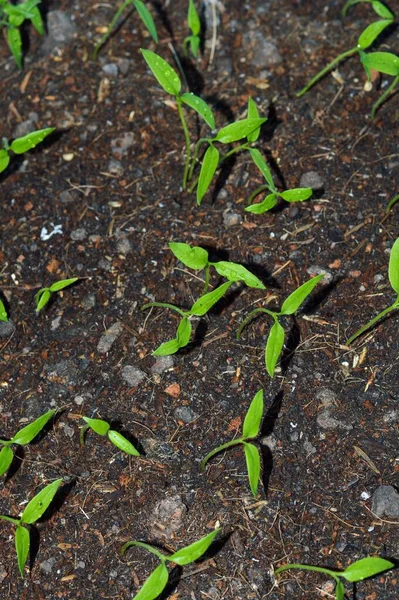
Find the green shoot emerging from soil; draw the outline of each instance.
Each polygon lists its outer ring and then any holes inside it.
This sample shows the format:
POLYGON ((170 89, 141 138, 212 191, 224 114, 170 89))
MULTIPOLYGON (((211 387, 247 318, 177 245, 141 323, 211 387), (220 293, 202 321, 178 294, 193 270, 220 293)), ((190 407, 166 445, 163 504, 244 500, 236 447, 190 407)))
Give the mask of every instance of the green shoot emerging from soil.
POLYGON ((99 435, 103 436, 107 436, 110 441, 119 449, 128 454, 134 456, 140 456, 140 454, 129 440, 128 440, 121 434, 115 430, 111 430, 108 422, 100 419, 94 419, 86 417, 82 417, 87 425, 82 427, 80 433, 80 437, 81 445, 84 445, 84 437, 86 432, 89 428, 99 435))
POLYGON ((118 25, 118 22, 122 14, 129 6, 133 6, 137 11, 144 25, 154 41, 158 44, 158 37, 155 24, 151 14, 142 0, 125 0, 113 17, 106 31, 97 44, 94 49, 93 58, 96 59, 99 51, 106 42, 118 25))
POLYGON ((279 321, 279 316, 293 315, 310 294, 318 283, 325 275, 321 274, 309 280, 303 284, 290 295, 284 302, 279 313, 265 308, 258 308, 252 311, 244 320, 241 324, 237 332, 237 339, 239 339, 244 328, 257 314, 264 313, 272 317, 274 322, 268 337, 265 349, 265 359, 266 369, 271 378, 273 378, 277 362, 283 348, 285 334, 284 329, 279 321))
POLYGON ((60 291, 76 282, 79 278, 69 278, 71 279, 61 280, 54 283, 48 288, 45 287, 40 289, 35 296, 36 311, 37 313, 43 309, 48 303, 53 293, 59 292, 60 291))
POLYGON ((3 301, 0 298, 0 321, 7 322, 9 321, 8 316, 6 308, 3 301))
POLYGON ((264 406, 263 395, 263 390, 260 390, 255 396, 252 401, 249 408, 244 421, 242 431, 242 436, 231 441, 220 445, 205 456, 201 463, 201 470, 204 470, 207 462, 216 454, 239 444, 244 445, 244 450, 250 487, 252 494, 256 499, 261 468, 258 448, 247 441, 258 437, 260 429, 264 406))
POLYGON ((351 6, 360 2, 370 2, 375 12, 381 19, 372 23, 366 27, 359 37, 356 46, 341 54, 332 61, 314 77, 313 77, 309 83, 296 94, 298 98, 303 95, 321 79, 345 59, 369 48, 383 31, 394 22, 394 15, 383 3, 378 0, 349 0, 345 5, 343 11, 343 16, 346 16, 348 10, 351 6))
POLYGON ((388 202, 388 203, 386 207, 386 212, 387 214, 391 211, 393 207, 399 200, 399 194, 395 196, 388 202))
POLYGON ((51 503, 63 479, 58 479, 41 490, 26 506, 20 518, 14 518, 0 514, 0 519, 13 523, 16 527, 15 534, 15 545, 19 570, 21 577, 24 577, 24 568, 29 554, 30 544, 30 534, 29 529, 24 525, 31 525, 38 521, 45 512, 51 503))
POLYGON ((25 0, 25 2, 15 4, 8 0, 0 0, 0 27, 5 28, 6 32, 7 42, 11 52, 19 68, 22 69, 22 38, 20 30, 21 25, 27 20, 31 22, 33 26, 40 35, 44 35, 44 27, 42 18, 38 6, 42 0, 25 0))
POLYGON ((399 57, 389 52, 374 52, 367 54, 362 51, 360 53, 361 60, 367 75, 369 81, 371 78, 371 70, 372 70, 395 77, 392 82, 380 97, 373 105, 371 113, 371 118, 374 119, 378 109, 394 92, 399 83, 399 57))
POLYGON ((17 432, 10 440, 6 440, 0 439, 0 443, 3 447, 0 453, 0 476, 6 472, 12 463, 14 456, 11 446, 15 444, 23 446, 28 444, 40 433, 47 423, 53 416, 57 410, 50 410, 42 415, 37 419, 17 432))
POLYGON ((56 129, 51 127, 44 129, 35 131, 24 136, 16 139, 10 144, 6 138, 1 139, 3 147, 0 150, 0 173, 6 169, 10 161, 10 150, 15 154, 22 154, 34 148, 46 138, 50 134, 56 129))
POLYGON ((399 309, 399 238, 397 238, 393 245, 390 255, 388 273, 388 277, 392 288, 397 295, 395 302, 379 313, 372 319, 358 330, 347 340, 346 345, 349 345, 361 335, 374 326, 379 321, 393 310, 399 309))
POLYGON ((205 554, 219 532, 220 528, 214 531, 190 545, 185 547, 170 555, 166 555, 162 553, 156 548, 148 544, 137 541, 131 541, 124 544, 121 550, 122 555, 132 546, 140 547, 152 553, 159 559, 161 564, 155 569, 147 579, 139 592, 134 596, 133 600, 155 600, 165 588, 169 578, 169 574, 166 563, 171 562, 180 566, 184 566, 197 560, 205 554))
POLYGON ((183 49, 185 54, 188 55, 188 48, 196 59, 197 57, 200 44, 201 22, 195 5, 194 0, 189 0, 188 14, 187 19, 188 25, 191 31, 191 35, 185 38, 183 42, 183 49))
POLYGON ((175 353, 180 349, 188 345, 190 340, 192 331, 191 318, 195 316, 202 317, 221 299, 234 282, 243 282, 249 287, 259 289, 265 289, 263 283, 254 275, 244 267, 236 263, 225 261, 209 262, 208 253, 205 249, 198 247, 192 247, 184 243, 171 242, 169 246, 174 255, 187 267, 197 270, 205 269, 205 281, 203 293, 196 301, 189 310, 183 310, 169 303, 151 302, 144 305, 141 310, 156 307, 168 308, 178 313, 182 318, 178 326, 175 338, 162 344, 153 352, 153 356, 167 356, 175 353), (212 265, 219 275, 229 280, 208 293, 210 275, 209 270, 212 265))
POLYGON ((395 565, 391 562, 385 559, 378 557, 366 557, 355 562, 350 565, 343 571, 332 570, 327 568, 300 564, 288 564, 281 567, 275 571, 275 576, 289 569, 299 569, 323 573, 331 577, 335 580, 335 600, 344 600, 345 592, 344 586, 340 577, 351 583, 356 583, 365 579, 369 578, 393 568, 395 565))

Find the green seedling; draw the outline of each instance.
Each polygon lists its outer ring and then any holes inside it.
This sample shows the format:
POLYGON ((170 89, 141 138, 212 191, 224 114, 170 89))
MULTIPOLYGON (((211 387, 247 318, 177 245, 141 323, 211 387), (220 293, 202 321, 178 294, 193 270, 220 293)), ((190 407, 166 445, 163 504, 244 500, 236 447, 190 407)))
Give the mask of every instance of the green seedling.
POLYGON ((371 70, 373 70, 384 74, 393 76, 395 78, 385 91, 373 105, 371 113, 371 118, 374 119, 378 109, 394 92, 399 83, 399 57, 390 52, 374 52, 370 53, 360 52, 360 58, 369 81, 371 78, 371 70))
POLYGON ((40 35, 44 35, 44 27, 42 18, 38 6, 42 0, 28 0, 18 4, 14 4, 8 0, 0 0, 0 26, 6 29, 7 42, 10 50, 19 68, 22 69, 22 38, 20 28, 24 21, 30 21, 35 29, 40 35))
POLYGON ((205 554, 221 529, 216 529, 208 535, 170 555, 166 555, 162 553, 156 548, 148 544, 137 541, 131 541, 124 544, 121 550, 122 555, 131 547, 136 546, 144 549, 155 555, 160 561, 160 565, 151 573, 138 593, 134 596, 133 600, 155 600, 165 588, 169 579, 169 572, 165 563, 170 562, 180 566, 184 566, 196 561, 205 554))
POLYGON ((22 446, 29 444, 42 430, 55 413, 57 411, 53 409, 43 414, 37 419, 17 432, 10 440, 6 440, 0 439, 0 445, 4 447, 0 452, 0 477, 9 469, 14 457, 14 455, 11 445, 16 444, 22 446))
POLYGON ((8 322, 9 318, 8 317, 7 311, 3 301, 0 298, 0 321, 4 322, 8 322))
POLYGON ((340 63, 347 58, 355 54, 359 54, 371 46, 383 31, 394 22, 394 15, 383 3, 378 0, 349 0, 345 5, 343 9, 343 16, 345 16, 351 6, 360 2, 367 2, 371 4, 374 11, 381 19, 368 25, 360 35, 356 46, 341 54, 332 61, 323 69, 304 87, 295 96, 301 97, 322 78, 336 67, 340 63))
POLYGON ((203 198, 210 186, 216 171, 222 162, 234 154, 250 148, 250 144, 256 141, 259 136, 261 126, 268 119, 260 118, 255 102, 251 99, 249 100, 248 117, 223 127, 213 138, 204 137, 199 139, 195 144, 193 154, 191 150, 191 143, 189 131, 182 107, 186 104, 200 115, 211 130, 215 129, 215 119, 211 109, 204 100, 192 93, 181 93, 182 83, 176 71, 160 56, 148 50, 141 49, 143 56, 153 74, 165 92, 171 95, 175 98, 178 113, 183 129, 185 141, 185 162, 182 185, 185 190, 193 176, 200 152, 205 144, 207 147, 203 155, 199 177, 190 184, 189 191, 193 192, 196 187, 197 201, 199 206, 203 198), (228 145, 244 139, 247 141, 234 147, 222 156, 216 144, 228 145))
POLYGON ((399 309, 399 238, 397 238, 393 245, 390 256, 388 272, 388 277, 392 288, 397 295, 397 297, 393 304, 389 306, 378 314, 365 325, 359 329, 347 340, 346 345, 348 346, 361 335, 370 329, 386 315, 395 310, 399 309))
POLYGON ((184 39, 183 44, 183 49, 185 54, 187 55, 189 49, 193 55, 196 59, 197 57, 200 44, 201 22, 195 5, 194 0, 189 0, 189 3, 187 20, 191 33, 189 36, 184 39))
POLYGON ((80 437, 81 445, 84 445, 84 437, 87 430, 91 429, 100 436, 107 436, 110 441, 119 449, 128 454, 134 456, 140 456, 140 454, 129 440, 128 440, 121 434, 115 430, 111 430, 108 422, 100 419, 94 419, 86 417, 82 417, 87 425, 82 427, 80 433, 80 437))
POLYGON ((151 36, 155 43, 158 43, 158 36, 156 27, 152 16, 148 9, 142 0, 125 0, 118 10, 117 10, 106 31, 97 44, 94 49, 93 58, 96 59, 99 51, 114 31, 122 14, 129 6, 133 6, 139 15, 144 25, 151 36))
POLYGON ((34 148, 46 138, 50 134, 56 129, 51 127, 44 129, 35 131, 24 136, 16 139, 10 144, 6 138, 2 138, 2 144, 3 146, 0 150, 0 173, 6 169, 10 161, 10 150, 15 154, 22 154, 34 148))
POLYGON ((388 203, 386 207, 386 212, 387 214, 391 211, 393 207, 399 200, 399 194, 395 196, 388 202, 388 203))
POLYGON ((252 311, 244 320, 238 329, 236 337, 239 339, 243 330, 250 321, 259 314, 264 313, 272 317, 274 322, 271 328, 267 341, 265 349, 265 358, 266 370, 272 379, 274 376, 275 368, 284 344, 285 331, 278 318, 282 316, 294 315, 299 308, 310 294, 318 283, 325 276, 321 274, 304 283, 286 298, 279 312, 264 308, 258 308, 252 311))
POLYGON ((249 287, 259 289, 265 289, 263 283, 254 275, 244 267, 236 263, 225 261, 209 262, 208 253, 205 249, 198 247, 193 247, 183 243, 171 242, 169 246, 174 255, 187 267, 197 270, 205 269, 205 283, 203 293, 194 303, 189 310, 183 310, 176 306, 169 303, 153 302, 144 305, 140 310, 145 310, 152 307, 159 307, 171 309, 178 313, 182 318, 178 326, 175 338, 162 344, 153 352, 153 356, 167 356, 175 353, 180 349, 188 345, 192 332, 191 317, 203 317, 224 295, 234 282, 242 282, 249 287), (208 293, 210 276, 209 270, 212 265, 219 275, 229 280, 208 293))
POLYGON ((271 209, 277 204, 278 197, 290 203, 305 201, 310 198, 313 192, 312 188, 296 188, 280 192, 277 189, 274 183, 271 171, 258 149, 250 148, 249 150, 252 160, 259 169, 266 180, 266 184, 259 186, 251 195, 248 200, 250 204, 245 210, 255 214, 262 214, 271 209), (264 190, 270 191, 261 202, 252 204, 253 200, 264 190))
POLYGON ((52 284, 49 288, 45 287, 40 289, 35 296, 36 311, 37 313, 43 309, 48 303, 53 293, 59 292, 60 291, 76 282, 80 278, 73 278, 67 279, 65 280, 61 280, 52 284))
POLYGON ((275 571, 275 576, 289 569, 298 569, 323 573, 333 578, 335 582, 335 600, 344 600, 345 592, 344 585, 341 578, 351 583, 355 583, 374 576, 393 568, 395 565, 391 562, 383 558, 370 556, 359 560, 351 564, 343 571, 332 570, 327 568, 301 564, 288 564, 281 567, 275 571))
POLYGON ((58 479, 41 490, 26 506, 20 518, 14 518, 0 514, 0 519, 10 522, 16 526, 15 535, 15 545, 19 570, 21 577, 24 578, 24 568, 29 554, 30 544, 30 532, 26 525, 32 525, 37 522, 47 509, 51 503, 58 489, 62 482, 62 479, 58 479))
POLYGON ((258 447, 247 441, 257 438, 259 434, 264 407, 263 394, 263 390, 259 390, 253 399, 247 412, 243 425, 241 437, 220 445, 205 456, 201 463, 201 470, 203 471, 208 461, 215 455, 221 452, 239 444, 243 444, 246 461, 249 483, 252 494, 256 499, 261 468, 259 452, 258 447))

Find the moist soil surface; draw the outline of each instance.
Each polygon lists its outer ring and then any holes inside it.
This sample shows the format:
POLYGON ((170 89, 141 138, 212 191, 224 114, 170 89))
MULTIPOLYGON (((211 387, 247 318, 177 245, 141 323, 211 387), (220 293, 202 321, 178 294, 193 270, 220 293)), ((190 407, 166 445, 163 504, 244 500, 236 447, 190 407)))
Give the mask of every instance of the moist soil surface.
MULTIPOLYGON (((1 325, 1 437, 5 439, 52 407, 60 412, 35 442, 17 451, 12 467, 1 483, 1 514, 15 516, 43 486, 60 477, 64 483, 50 510, 32 531, 31 552, 24 579, 19 578, 12 523, 0 521, 0 597, 6 599, 127 599, 133 597, 157 563, 153 555, 134 547, 122 557, 119 550, 127 540, 140 540, 174 551, 221 527, 218 541, 201 561, 172 572, 165 597, 184 600, 333 598, 333 586, 321 575, 288 570, 275 581, 272 570, 286 563, 306 563, 340 569, 369 554, 399 559, 398 463, 398 317, 394 314, 348 348, 344 343, 352 333, 395 299, 387 274, 390 249, 398 235, 398 207, 385 214, 386 203, 398 192, 397 96, 385 103, 371 122, 370 109, 389 80, 375 80, 371 91, 365 92, 365 75, 357 56, 346 61, 299 100, 294 94, 333 57, 352 46, 374 15, 369 4, 354 6, 345 20, 340 17, 341 2, 221 2, 217 7, 218 31, 212 27, 212 3, 207 3, 205 43, 199 60, 182 58, 182 41, 188 33, 185 1, 150 3, 160 38, 156 46, 134 13, 127 15, 94 62, 93 47, 116 10, 112 3, 60 1, 47 6, 48 35, 42 39, 28 28, 24 70, 18 71, 4 43, 0 46, 2 135, 10 139, 52 125, 58 131, 34 150, 14 159, 2 176, 1 288, 11 321, 1 325), (246 152, 227 165, 198 208, 194 195, 181 190, 185 142, 173 98, 162 91, 140 56, 140 46, 154 50, 176 67, 172 50, 180 55, 189 89, 202 96, 214 109, 218 128, 244 116, 250 95, 268 120, 256 145, 267 158, 279 189, 299 187, 304 174, 316 189, 310 201, 281 205, 259 217, 244 211, 249 195, 264 181, 246 152), (139 310, 150 301, 168 302, 187 309, 202 293, 203 275, 179 264, 167 246, 171 240, 205 247, 213 259, 240 262, 264 281, 266 291, 236 285, 208 316, 193 321, 195 333, 189 346, 169 358, 154 358, 152 351, 175 335, 179 315, 167 309, 139 310), (299 314, 282 320, 286 333, 285 351, 272 380, 265 371, 264 348, 272 321, 265 315, 249 325, 238 342, 234 336, 243 318, 256 307, 278 308, 287 295, 318 272, 326 274, 299 314), (202 474, 199 461, 216 446, 238 436, 250 402, 259 389, 264 389, 265 413, 258 442, 263 468, 257 499, 251 495, 241 446, 213 458, 202 474), (106 419, 138 446, 140 459, 122 453, 106 439, 89 430, 83 447, 78 438, 83 416, 106 419), (56 296, 37 315, 33 296, 41 287, 72 276, 80 281, 56 296), (382 492, 392 499, 384 510, 377 498, 382 492)), ((393 600, 399 589, 396 571, 346 588, 347 598, 393 600)), ((188 124, 194 140, 210 131, 187 109, 188 124)), ((383 48, 394 51, 395 30, 383 40, 383 48)), ((213 274, 212 287, 223 281, 213 274)))

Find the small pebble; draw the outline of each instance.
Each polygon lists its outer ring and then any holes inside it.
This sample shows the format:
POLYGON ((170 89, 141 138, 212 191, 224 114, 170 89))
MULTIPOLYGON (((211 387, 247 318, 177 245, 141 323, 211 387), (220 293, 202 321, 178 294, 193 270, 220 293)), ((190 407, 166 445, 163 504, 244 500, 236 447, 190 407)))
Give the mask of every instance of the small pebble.
POLYGON ((108 328, 101 337, 97 345, 97 351, 102 354, 109 352, 109 351, 116 340, 121 334, 123 330, 122 324, 118 321, 108 328))
POLYGON ((162 356, 156 357, 156 362, 152 365, 151 369, 151 373, 154 374, 161 374, 166 371, 173 368, 174 364, 174 361, 173 356, 169 355, 170 356, 162 356))
POLYGON ((131 365, 125 365, 122 370, 122 377, 125 382, 132 387, 137 387, 142 380, 146 378, 146 374, 138 368, 131 365))
POLYGON ((319 174, 315 171, 310 171, 305 173, 301 176, 300 183, 300 187, 311 187, 314 191, 318 191, 323 189, 325 184, 323 180, 319 174))

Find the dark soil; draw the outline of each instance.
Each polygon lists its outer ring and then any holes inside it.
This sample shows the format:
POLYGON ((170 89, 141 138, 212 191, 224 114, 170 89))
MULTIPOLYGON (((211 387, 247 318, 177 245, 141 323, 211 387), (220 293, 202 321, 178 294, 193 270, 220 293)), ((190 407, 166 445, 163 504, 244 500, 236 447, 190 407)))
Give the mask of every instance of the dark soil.
MULTIPOLYGON (((127 18, 94 62, 91 58, 94 42, 113 15, 114 3, 62 0, 47 7, 67 12, 77 32, 65 45, 41 39, 31 30, 23 72, 18 72, 3 42, 0 50, 2 135, 13 139, 29 118, 36 128, 55 126, 58 132, 35 150, 14 161, 2 176, 1 286, 13 325, 1 326, 1 437, 6 437, 51 408, 61 409, 54 423, 14 461, 11 474, 1 482, 1 514, 17 516, 27 501, 46 484, 60 477, 66 482, 51 515, 38 524, 25 579, 19 578, 11 523, 0 522, 0 597, 6 599, 131 599, 157 563, 146 552, 134 548, 121 558, 121 544, 132 539, 160 544, 170 550, 187 545, 220 526, 224 532, 212 553, 173 576, 168 598, 186 600, 313 599, 333 596, 322 575, 288 571, 274 588, 273 568, 292 561, 341 568, 369 554, 399 559, 398 517, 378 516, 372 512, 373 493, 383 485, 399 486, 398 437, 398 315, 393 315, 348 349, 344 340, 394 299, 387 277, 389 251, 398 234, 398 205, 386 216, 385 205, 398 191, 399 158, 397 136, 399 117, 397 95, 384 105, 372 123, 368 115, 381 90, 364 91, 365 75, 356 56, 339 67, 339 81, 330 74, 299 101, 294 95, 325 63, 353 45, 370 18, 370 5, 355 6, 343 23, 339 15, 343 2, 302 1, 222 2, 214 59, 210 65, 212 23, 209 19, 203 58, 185 64, 190 86, 214 107, 219 127, 245 115, 248 96, 255 98, 268 120, 259 144, 282 190, 299 186, 302 174, 317 171, 323 184, 311 200, 258 216, 243 212, 248 196, 263 180, 246 155, 239 156, 215 192, 208 193, 199 209, 193 195, 181 191, 183 137, 177 113, 144 64, 138 48, 149 47, 172 62, 171 43, 178 52, 188 31, 185 19, 187 1, 151 2, 161 40, 155 47, 134 14, 127 18), (266 282, 266 293, 241 287, 198 325, 194 344, 164 363, 150 353, 175 333, 177 314, 157 309, 141 313, 140 306, 154 299, 188 307, 203 289, 198 275, 179 264, 167 247, 171 239, 205 247, 215 256, 244 264, 266 282), (235 333, 246 313, 265 302, 277 308, 290 292, 319 271, 328 274, 296 320, 286 318, 286 352, 273 381, 266 375, 263 350, 271 322, 258 318, 236 342, 235 333), (260 443, 264 470, 257 500, 251 498, 243 453, 239 447, 213 459, 203 474, 198 463, 213 448, 237 435, 252 397, 264 388, 266 412, 260 443), (91 431, 83 448, 78 444, 82 415, 108 419, 137 444, 144 457, 129 457, 91 431), (36 315, 33 295, 41 286, 76 275, 81 280, 36 315), (282 60, 273 51, 268 65, 260 48, 263 38, 274 43, 282 60), (104 346, 110 326, 118 335, 108 350, 104 346), (57 225, 61 231, 44 240, 43 227, 51 233, 57 225), (143 376, 136 384, 127 374, 143 376)), ((359 584, 354 597, 348 584, 348 598, 394 600, 399 589, 396 571, 359 584)), ((190 131, 199 133, 197 119, 188 111, 190 131)), ((383 41, 392 52, 397 30, 383 41)))

